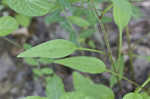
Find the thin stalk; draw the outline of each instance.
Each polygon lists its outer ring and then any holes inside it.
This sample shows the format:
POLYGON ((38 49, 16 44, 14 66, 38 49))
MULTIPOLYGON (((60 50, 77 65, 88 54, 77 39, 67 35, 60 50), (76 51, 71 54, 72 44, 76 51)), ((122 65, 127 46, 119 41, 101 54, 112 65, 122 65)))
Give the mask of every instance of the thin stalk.
POLYGON ((78 48, 78 50, 85 51, 94 52, 105 55, 105 52, 93 49, 85 48, 78 48))
POLYGON ((7 41, 11 44, 14 45, 19 48, 22 48, 22 46, 14 41, 6 37, 0 37, 3 39, 7 41))
MULTIPOLYGON (((104 40, 106 44, 107 50, 108 48, 108 54, 110 62, 111 60, 112 65, 112 69, 117 73, 119 72, 116 70, 115 63, 113 59, 113 57, 111 49, 108 38, 108 33, 106 31, 104 26, 100 20, 96 9, 94 5, 93 0, 91 0, 91 4, 93 4, 92 9, 93 7, 93 11, 95 11, 95 15, 99 23, 100 28, 99 26, 99 33, 101 29, 104 34, 104 40)), ((119 77, 117 77, 118 84, 121 90, 121 85, 119 77)), ((106 14, 106 11, 108 11, 109 8, 109 11, 112 7, 112 4, 110 7, 106 8, 107 10, 106 9, 105 12, 106 14)))
POLYGON ((101 19, 113 6, 113 4, 110 5, 106 8, 105 8, 100 17, 101 19))
POLYGON ((137 89, 135 92, 139 93, 149 82, 150 84, 150 77, 138 88, 137 89))
POLYGON ((150 33, 148 33, 143 36, 143 37, 139 39, 134 43, 133 48, 136 48, 136 45, 146 38, 150 33))
POLYGON ((122 53, 121 49, 122 51, 122 30, 119 30, 119 39, 118 52, 118 59, 120 59, 122 53))
POLYGON ((131 41, 128 27, 126 29, 126 33, 128 45, 128 53, 130 64, 131 76, 133 80, 135 80, 135 76, 133 62, 133 52, 132 54, 133 50, 131 45, 131 41))
POLYGON ((118 77, 123 79, 136 86, 137 87, 141 86, 140 85, 133 81, 128 79, 127 77, 123 76, 122 76, 119 74, 108 69, 105 71, 108 72, 112 74, 113 75, 118 76, 118 77))
MULTIPOLYGON (((115 63, 113 59, 113 57, 110 46, 108 38, 108 35, 106 31, 105 30, 104 26, 99 19, 99 17, 96 9, 94 5, 92 5, 92 10, 96 12, 94 13, 99 23, 99 26, 101 27, 98 27, 100 33, 101 31, 101 29, 104 34, 104 40, 106 44, 106 46, 108 50, 108 55, 109 59, 113 65, 112 66, 115 71, 115 68, 114 63, 115 63)), ((91 4, 93 4, 93 0, 91 0, 91 4)), ((107 11, 108 11, 108 10, 107 9, 107 11)), ((105 13, 106 13, 106 12, 105 11, 105 13)))

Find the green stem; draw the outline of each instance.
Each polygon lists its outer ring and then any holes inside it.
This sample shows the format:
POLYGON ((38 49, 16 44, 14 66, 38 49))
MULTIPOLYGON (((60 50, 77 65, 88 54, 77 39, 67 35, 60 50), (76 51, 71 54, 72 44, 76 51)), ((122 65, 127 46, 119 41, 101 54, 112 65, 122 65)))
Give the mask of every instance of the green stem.
POLYGON ((122 30, 120 28, 119 33, 119 40, 118 53, 118 59, 120 59, 122 52, 121 53, 122 45, 122 30))
MULTIPOLYGON (((104 40, 106 44, 106 46, 108 50, 108 55, 110 62, 111 60, 113 70, 116 71, 114 63, 115 64, 115 62, 114 62, 112 53, 111 49, 108 38, 108 34, 105 30, 105 28, 103 24, 101 22, 98 17, 98 14, 96 9, 94 5, 92 5, 92 7, 95 13, 94 13, 98 21, 100 27, 97 28, 99 28, 99 32, 102 32, 100 31, 101 29, 104 34, 104 40)), ((91 0, 91 4, 94 4, 92 2, 94 1, 91 0)), ((105 14, 107 10, 108 12, 108 8, 105 12, 105 14)), ((109 8, 111 8, 110 6, 109 8)))
POLYGON ((14 45, 19 48, 21 48, 23 47, 14 41, 6 37, 0 37, 3 39, 14 45))
POLYGON ((105 55, 105 52, 93 49, 85 48, 78 48, 78 50, 85 51, 94 52, 99 53, 105 55))
MULTIPOLYGON (((115 60, 114 62, 113 57, 111 49, 108 38, 108 33, 107 33, 103 24, 100 20, 98 15, 97 11, 93 3, 93 0, 91 0, 91 4, 93 4, 92 6, 93 8, 94 13, 95 11, 95 15, 99 23, 100 29, 99 27, 99 32, 101 29, 104 34, 104 40, 106 44, 106 46, 108 50, 108 55, 110 62, 111 60, 112 66, 113 72, 114 70, 117 74, 118 72, 115 66, 115 60)), ((117 80, 120 87, 120 89, 122 89, 121 86, 120 80, 118 76, 117 79, 117 80)), ((110 10, 112 7, 112 5, 110 7, 106 8, 105 12, 104 10, 105 14, 107 10, 108 12, 108 8, 110 10)))
POLYGON ((109 5, 107 8, 106 7, 102 13, 101 18, 113 7, 113 4, 109 5))
POLYGON ((122 76, 119 74, 108 69, 105 71, 108 72, 115 76, 117 76, 122 79, 126 80, 132 84, 138 87, 140 86, 140 85, 133 81, 128 79, 127 77, 123 76, 122 76))
POLYGON ((138 88, 137 89, 135 92, 139 93, 150 81, 150 77, 138 88))
POLYGON ((131 75, 133 80, 135 80, 135 77, 133 76, 135 76, 133 62, 133 55, 132 51, 134 51, 132 49, 130 37, 129 30, 127 26, 126 31, 126 33, 128 45, 128 53, 130 64, 131 75))

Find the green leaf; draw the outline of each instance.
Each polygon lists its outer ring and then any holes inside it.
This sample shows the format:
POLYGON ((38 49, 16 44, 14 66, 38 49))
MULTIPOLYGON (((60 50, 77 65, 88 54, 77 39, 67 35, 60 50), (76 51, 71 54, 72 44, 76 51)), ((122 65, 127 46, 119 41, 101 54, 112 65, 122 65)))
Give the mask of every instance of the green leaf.
POLYGON ((39 63, 36 59, 30 58, 24 58, 24 61, 28 64, 32 66, 38 66, 39 64, 39 63))
POLYGON ((13 17, 9 16, 2 16, 4 17, 0 17, 0 36, 6 36, 13 32, 13 31, 17 30, 18 26, 18 25, 16 21, 13 17))
POLYGON ((25 43, 23 46, 25 50, 32 48, 32 45, 31 44, 25 43))
POLYGON ((124 29, 126 25, 128 25, 129 22, 131 18, 132 12, 132 7, 130 3, 126 0, 112 0, 114 5, 113 6, 113 12, 114 20, 117 25, 118 26, 120 31, 124 31, 122 30, 124 29))
POLYGON ((143 98, 144 99, 150 99, 150 96, 146 93, 141 93, 141 94, 143 98))
POLYGON ((76 91, 79 91, 84 93, 89 96, 93 97, 95 99, 114 99, 114 95, 113 91, 109 88, 101 84, 95 84, 89 79, 84 77, 80 74, 76 72, 74 74, 73 72, 74 87, 76 91))
POLYGON ((78 70, 82 72, 95 73, 100 73, 105 72, 106 68, 105 69, 105 64, 100 60, 94 57, 81 56, 77 56, 75 57, 67 58, 54 61, 54 63, 60 64, 65 66, 68 67, 72 68, 73 69, 78 70))
POLYGON ((72 23, 77 25, 81 27, 88 27, 90 25, 88 21, 84 20, 84 19, 77 16, 69 16, 68 18, 72 23))
POLYGON ((53 73, 53 70, 50 68, 44 68, 40 69, 33 69, 34 74, 38 76, 48 75, 53 73))
POLYGON ((17 12, 18 13, 28 16, 41 16, 47 14, 51 8, 52 9, 54 7, 54 3, 53 5, 49 0, 6 0, 6 1, 10 8, 11 8, 17 12))
POLYGON ((37 60, 42 64, 49 64, 53 62, 54 60, 55 59, 45 58, 41 58, 37 60))
POLYGON ((62 81, 58 76, 54 75, 52 78, 48 78, 47 81, 46 94, 48 98, 49 99, 60 99, 61 96, 65 93, 64 86, 62 82, 62 81))
POLYGON ((19 14, 14 17, 16 17, 16 21, 21 25, 24 27, 28 27, 30 25, 31 19, 30 17, 19 14))
POLYGON ((71 1, 69 0, 58 0, 56 1, 60 4, 58 5, 62 7, 62 9, 69 8, 69 11, 73 10, 72 9, 71 5, 71 1))
POLYGON ((69 40, 76 44, 77 45, 79 45, 77 41, 77 36, 74 30, 73 29, 71 23, 70 25, 68 21, 62 21, 60 25, 61 25, 61 27, 67 31, 68 33, 69 31, 69 40))
POLYGON ((60 15, 60 9, 59 9, 55 11, 45 17, 45 19, 44 19, 46 24, 51 24, 55 22, 59 22, 65 19, 61 16, 60 15))
POLYGON ((49 99, 46 97, 34 96, 28 96, 25 98, 22 99, 49 99))
POLYGON ((91 48, 95 49, 96 47, 96 45, 94 41, 93 40, 89 40, 88 44, 91 48))
POLYGON ((54 40, 48 41, 46 42, 36 46, 30 49, 29 49, 26 51, 18 55, 18 57, 36 57, 51 58, 59 58, 67 56, 71 54, 77 50, 77 47, 71 42, 66 40, 60 39, 56 39, 58 40, 54 40))
POLYGON ((138 93, 130 93, 126 94, 123 98, 124 99, 143 99, 143 97, 138 93))
POLYGON ((101 20, 103 24, 104 23, 108 23, 112 22, 112 18, 107 16, 103 16, 101 20))
POLYGON ((73 92, 66 93, 59 99, 96 99, 83 93, 78 91, 73 92))
POLYGON ((81 38, 86 38, 84 39, 91 37, 95 31, 94 29, 86 29, 82 31, 81 32, 79 36, 81 38))
POLYGON ((142 11, 141 11, 139 7, 133 6, 132 7, 132 16, 136 19, 138 19, 144 15, 142 11))

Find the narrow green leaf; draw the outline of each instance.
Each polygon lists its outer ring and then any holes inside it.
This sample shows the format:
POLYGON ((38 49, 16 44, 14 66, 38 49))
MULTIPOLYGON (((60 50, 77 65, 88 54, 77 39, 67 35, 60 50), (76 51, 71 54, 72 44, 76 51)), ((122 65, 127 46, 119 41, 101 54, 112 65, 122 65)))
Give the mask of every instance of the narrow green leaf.
POLYGON ((18 13, 25 14, 23 15, 30 16, 40 16, 44 15, 48 13, 50 9, 54 8, 55 5, 53 4, 48 0, 6 0, 6 1, 10 8, 11 8, 17 12, 18 13))
POLYGON ((138 93, 130 93, 126 94, 123 98, 124 99, 143 99, 142 95, 141 95, 138 93))
POLYGON ((73 74, 74 86, 75 90, 78 91, 82 92, 87 95, 93 97, 95 99, 114 99, 114 95, 113 91, 109 88, 101 84, 95 84, 89 79, 84 77, 80 74, 76 72, 73 74))
POLYGON ((13 32, 13 31, 17 30, 18 26, 18 25, 16 21, 13 17, 9 16, 2 16, 4 17, 0 17, 0 36, 6 36, 13 32))
POLYGON ((47 81, 46 94, 48 98, 49 99, 60 99, 61 96, 65 93, 64 88, 64 84, 63 86, 62 80, 57 76, 55 74, 52 78, 48 78, 47 81))
POLYGON ((61 39, 58 39, 54 40, 48 41, 44 43, 43 43, 32 48, 27 50, 27 51, 24 52, 18 55, 18 57, 36 57, 51 58, 59 58, 67 56, 71 54, 77 50, 77 47, 72 42, 65 40, 61 39))
POLYGON ((81 56, 77 56, 75 57, 67 58, 54 61, 54 63, 60 64, 65 66, 68 67, 72 68, 73 69, 78 70, 82 72, 95 73, 100 73, 105 72, 105 68, 106 70, 105 65, 101 60, 100 60, 94 57, 81 56))
POLYGON ((77 16, 69 16, 68 18, 72 23, 77 25, 81 27, 88 27, 90 25, 88 21, 84 20, 84 19, 77 16))

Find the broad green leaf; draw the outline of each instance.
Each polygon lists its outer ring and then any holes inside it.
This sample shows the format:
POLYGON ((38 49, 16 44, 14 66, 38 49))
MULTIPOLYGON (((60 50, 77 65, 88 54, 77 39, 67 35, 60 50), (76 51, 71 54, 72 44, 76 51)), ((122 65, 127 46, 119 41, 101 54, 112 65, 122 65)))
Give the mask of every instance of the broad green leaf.
POLYGON ((100 73, 105 72, 106 68, 105 69, 105 64, 100 60, 94 57, 82 56, 74 56, 76 57, 67 58, 54 61, 54 63, 60 64, 65 66, 68 67, 72 68, 73 69, 78 70, 82 72, 93 73, 100 73))
POLYGON ((16 21, 22 26, 24 27, 28 27, 30 25, 31 19, 30 17, 19 14, 14 17, 16 17, 16 21))
MULTIPOLYGON (((38 60, 33 58, 24 58, 24 61, 29 65, 34 66, 38 66, 39 64, 38 60)), ((32 48, 32 45, 25 43, 23 46, 25 50, 32 48)))
POLYGON ((84 19, 77 16, 69 16, 68 18, 72 23, 77 25, 81 27, 88 27, 90 25, 89 22, 84 19))
POLYGON ((141 95, 138 93, 130 93, 126 94, 123 98, 124 99, 143 99, 142 95, 141 95))
POLYGON ((144 99, 150 99, 150 96, 146 93, 141 93, 141 94, 143 98, 144 99))
POLYGON ((10 8, 11 8, 17 12, 18 13, 28 16, 40 16, 44 15, 48 13, 50 9, 54 8, 55 5, 53 4, 48 0, 6 0, 6 1, 10 8))
POLYGON ((114 20, 117 25, 118 26, 120 31, 122 32, 126 25, 128 25, 129 21, 130 21, 132 13, 132 7, 130 3, 126 0, 112 0, 113 2, 113 12, 114 20))
POLYGON ((6 36, 15 31, 16 29, 17 31, 18 25, 16 21, 13 17, 9 16, 2 16, 4 17, 0 17, 0 36, 6 36))
POLYGON ((25 98, 22 99, 49 99, 46 97, 34 96, 28 96, 25 98))
POLYGON ((64 86, 62 82, 62 81, 58 76, 54 75, 52 78, 48 78, 47 81, 46 94, 48 98, 49 99, 60 99, 61 96, 65 93, 64 86))
POLYGON ((78 91, 74 91, 74 92, 65 93, 60 99, 96 99, 90 96, 87 95, 89 94, 85 94, 83 93, 78 91))
POLYGON ((27 51, 24 52, 18 55, 18 57, 36 57, 51 58, 59 58, 67 56, 71 54, 77 50, 77 48, 72 42, 65 40, 61 39, 58 39, 54 40, 48 41, 44 43, 43 43, 32 48, 27 50, 27 51))
POLYGON ((83 93, 92 97, 95 99, 115 99, 114 96, 114 95, 113 91, 109 88, 101 84, 95 84, 89 79, 84 77, 80 74, 76 72, 73 74, 73 78, 74 86, 75 90, 78 91, 83 92, 83 93))

